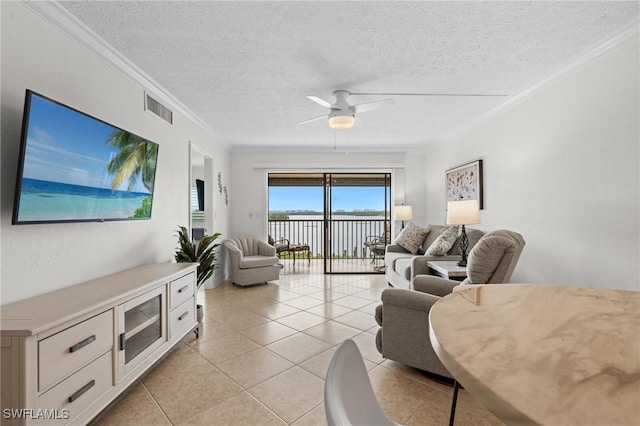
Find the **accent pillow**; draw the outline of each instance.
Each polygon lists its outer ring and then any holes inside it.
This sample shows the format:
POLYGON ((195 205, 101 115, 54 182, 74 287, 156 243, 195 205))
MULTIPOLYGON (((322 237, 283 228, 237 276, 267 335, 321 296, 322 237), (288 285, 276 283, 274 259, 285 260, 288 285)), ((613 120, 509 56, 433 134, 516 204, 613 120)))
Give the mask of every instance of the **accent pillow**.
POLYGON ((458 226, 453 226, 444 230, 433 242, 426 251, 425 254, 427 256, 442 256, 447 254, 447 253, 453 246, 458 237, 458 226))
POLYGON ((417 252, 430 230, 430 229, 421 227, 410 222, 399 234, 393 242, 413 254, 417 252))

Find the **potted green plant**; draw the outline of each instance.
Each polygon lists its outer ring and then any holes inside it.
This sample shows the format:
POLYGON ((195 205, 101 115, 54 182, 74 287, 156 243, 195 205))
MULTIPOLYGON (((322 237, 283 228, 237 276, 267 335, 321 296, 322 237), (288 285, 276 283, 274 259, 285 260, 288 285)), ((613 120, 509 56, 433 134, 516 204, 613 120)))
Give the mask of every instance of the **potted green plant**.
MULTIPOLYGON (((197 288, 199 289, 202 284, 213 275, 214 270, 217 266, 215 263, 216 257, 215 248, 221 244, 214 244, 215 240, 220 237, 221 233, 215 233, 212 235, 205 235, 200 241, 195 241, 190 238, 188 228, 179 225, 177 237, 178 237, 179 247, 175 253, 175 259, 177 263, 188 262, 198 262, 197 273, 197 288)), ((201 322, 203 313, 202 305, 197 304, 197 314, 198 322, 201 322)))

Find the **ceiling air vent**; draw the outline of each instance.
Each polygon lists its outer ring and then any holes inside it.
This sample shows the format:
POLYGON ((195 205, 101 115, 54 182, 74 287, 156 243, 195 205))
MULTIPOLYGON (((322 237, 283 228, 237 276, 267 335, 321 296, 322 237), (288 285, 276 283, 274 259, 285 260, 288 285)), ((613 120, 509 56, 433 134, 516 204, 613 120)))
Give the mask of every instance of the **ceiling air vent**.
POLYGON ((163 105, 156 100, 147 93, 145 93, 145 109, 153 113, 162 119, 171 124, 173 123, 173 112, 163 105))

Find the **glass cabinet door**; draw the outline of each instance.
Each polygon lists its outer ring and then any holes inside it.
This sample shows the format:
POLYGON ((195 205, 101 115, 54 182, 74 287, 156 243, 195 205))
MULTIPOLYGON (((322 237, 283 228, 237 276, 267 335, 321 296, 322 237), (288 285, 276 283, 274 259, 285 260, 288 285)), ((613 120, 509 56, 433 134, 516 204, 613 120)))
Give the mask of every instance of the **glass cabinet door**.
POLYGON ((125 364, 127 364, 134 358, 156 341, 162 337, 161 322, 161 300, 162 296, 159 295, 125 312, 125 332, 124 336, 125 364))
POLYGON ((166 341, 166 297, 166 291, 164 285, 163 287, 147 293, 121 305, 120 314, 119 354, 121 375, 125 374, 138 364, 158 347, 166 341))

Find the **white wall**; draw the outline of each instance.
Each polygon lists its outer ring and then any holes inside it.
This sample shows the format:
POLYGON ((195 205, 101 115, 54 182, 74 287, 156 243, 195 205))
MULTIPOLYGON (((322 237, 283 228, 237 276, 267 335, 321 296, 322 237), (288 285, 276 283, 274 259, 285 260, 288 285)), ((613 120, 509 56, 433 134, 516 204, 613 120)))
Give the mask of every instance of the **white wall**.
POLYGON ((267 191, 266 173, 270 171, 317 171, 321 172, 334 171, 356 171, 360 170, 373 171, 380 168, 391 169, 398 166, 396 172, 399 177, 406 173, 406 178, 401 178, 393 183, 395 202, 399 204, 403 201, 403 186, 406 180, 406 203, 416 205, 418 210, 424 206, 424 192, 416 189, 416 183, 410 180, 416 179, 421 183, 417 184, 422 186, 423 177, 422 170, 423 154, 412 154, 412 155, 385 153, 353 153, 337 152, 303 153, 282 153, 232 152, 232 186, 230 190, 231 222, 231 235, 254 235, 265 238, 267 234, 267 191))
POLYGON ((621 289, 640 290, 640 219, 639 52, 637 35, 579 69, 556 81, 476 127, 447 140, 427 156, 426 181, 427 221, 442 224, 445 219, 443 177, 446 169, 480 158, 484 161, 484 181, 485 207, 481 214, 482 223, 475 226, 486 231, 503 228, 521 232, 527 243, 512 282, 552 283, 621 289))
MULTIPOLYGON (((174 112, 174 125, 170 126, 143 110, 143 87, 110 66, 97 56, 20 3, 2 2, 1 53, 1 185, 0 206, 1 258, 0 295, 2 304, 71 285, 145 263, 171 261, 176 244, 175 231, 178 224, 188 224, 189 200, 189 141, 193 141, 213 155, 215 167, 227 174, 230 153, 191 120, 174 112), (148 221, 29 225, 11 226, 11 219, 25 90, 28 88, 160 144, 152 218, 148 221)), ((222 208, 214 223, 221 232, 227 233, 227 214, 222 208)))
MULTIPOLYGON (((428 155, 415 153, 411 153, 406 157, 405 168, 406 174, 404 178, 406 201, 406 205, 411 205, 414 217, 413 222, 423 226, 429 223, 426 218, 427 206, 427 202, 425 194, 425 181, 424 176, 426 159, 428 155)), ((400 202, 403 200, 397 200, 400 202)))

